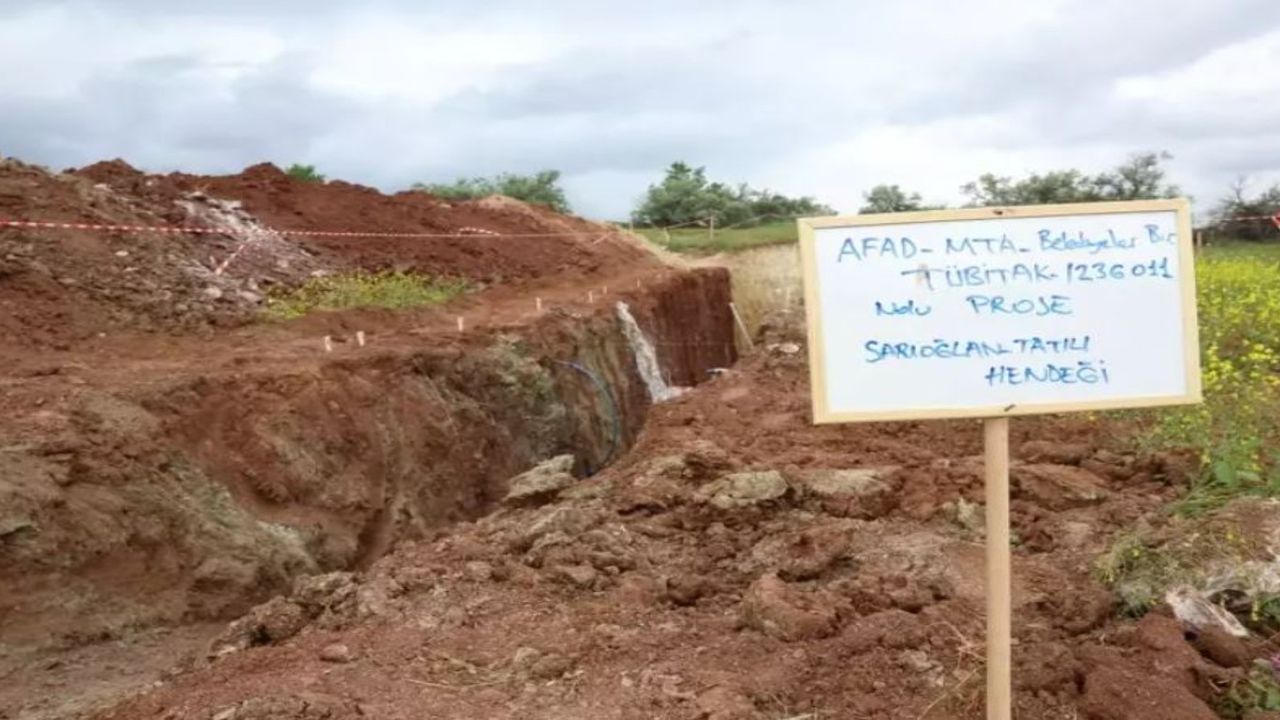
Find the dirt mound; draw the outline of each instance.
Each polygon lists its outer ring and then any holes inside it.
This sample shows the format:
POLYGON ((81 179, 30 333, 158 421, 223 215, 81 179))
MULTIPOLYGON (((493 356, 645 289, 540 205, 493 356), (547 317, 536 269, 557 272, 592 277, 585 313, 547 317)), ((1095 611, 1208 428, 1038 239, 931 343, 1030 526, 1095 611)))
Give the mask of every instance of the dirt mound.
MULTIPOLYGON (((807 422, 803 355, 777 347, 655 411, 633 453, 600 476, 538 495, 541 505, 521 503, 418 543, 405 544, 364 572, 313 577, 238 621, 166 686, 105 713, 99 718, 248 717, 270 698, 314 698, 334 717, 770 719, 783 717, 982 718, 983 557, 981 531, 955 510, 980 497, 979 430, 972 422, 814 427, 807 422)), ((1185 480, 1171 464, 1121 454, 1083 439, 1087 429, 1060 420, 1020 424, 1014 512, 1019 545, 1014 563, 1016 713, 1027 718, 1209 718, 1214 691, 1242 677, 1245 658, 1272 651, 1260 646, 1225 653, 1190 637, 1174 619, 1156 613, 1137 623, 1116 617, 1110 593, 1092 577, 1092 560, 1114 534, 1168 499, 1185 480)), ((309 717, 295 707, 279 717, 309 717)))
POLYGON ((466 238, 413 238, 297 236, 297 242, 326 262, 370 268, 392 267, 475 278, 493 282, 550 275, 569 270, 591 273, 620 268, 643 259, 641 252, 609 238, 610 228, 505 198, 447 202, 418 190, 385 195, 374 189, 338 180, 321 183, 297 180, 270 164, 259 164, 231 176, 200 176, 177 173, 164 176, 145 176, 118 160, 86 167, 74 173, 163 204, 195 195, 239 201, 243 210, 273 229, 379 233, 470 233, 466 238), (501 238, 489 233, 539 235, 544 237, 501 238))
MULTIPOLYGON (((73 344, 122 329, 139 330, 171 329, 224 323, 234 315, 234 290, 215 278, 211 258, 232 252, 235 243, 228 237, 0 228, 0 331, 9 346, 70 348, 73 344), (224 294, 228 302, 217 302, 224 294)), ((0 161, 0 218, 68 223, 165 225, 175 221, 178 210, 146 202, 72 175, 57 175, 11 160, 0 161)))
POLYGON ((186 332, 238 325, 250 320, 271 288, 299 284, 318 272, 397 269, 472 279, 487 285, 534 279, 602 277, 657 264, 653 257, 599 225, 502 198, 450 204, 419 191, 390 195, 345 182, 309 183, 293 179, 272 165, 257 165, 233 176, 147 175, 116 159, 58 175, 11 159, 0 161, 0 219, 59 223, 203 228, 218 231, 198 234, 53 228, 0 227, 0 334, 9 345, 66 351, 105 336, 136 332, 186 332), (446 237, 349 237, 274 233, 270 230, 434 234, 446 237))

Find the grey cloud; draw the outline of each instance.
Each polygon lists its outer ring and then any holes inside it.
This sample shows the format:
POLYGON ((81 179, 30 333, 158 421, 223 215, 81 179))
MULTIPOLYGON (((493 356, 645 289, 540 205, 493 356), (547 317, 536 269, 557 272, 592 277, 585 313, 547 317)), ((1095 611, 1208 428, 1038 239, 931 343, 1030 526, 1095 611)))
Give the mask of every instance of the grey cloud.
POLYGON ((1183 66, 1224 45, 1256 37, 1280 26, 1280 5, 1270 0, 1244 0, 1227 5, 1216 3, 1185 3, 1175 8, 1165 0, 1145 0, 1141 2, 1113 3, 1104 10, 1084 3, 1060 25, 1044 28, 1000 47, 956 47, 943 51, 955 55, 955 63, 939 87, 892 110, 888 117, 894 122, 911 122, 944 115, 994 111, 1023 107, 1043 107, 1048 111, 1073 112, 1097 104, 1114 80, 1128 76, 1155 73, 1183 66))
MULTIPOLYGON (((116 19, 122 37, 139 21, 218 16, 236 27, 268 28, 287 48, 284 57, 245 68, 228 84, 225 68, 194 52, 123 61, 104 58, 100 69, 84 76, 77 96, 10 98, 0 116, 0 151, 61 167, 119 155, 152 170, 233 171, 260 160, 316 162, 329 174, 389 189, 468 175, 558 167, 582 210, 619 217, 668 162, 678 159, 707 165, 714 178, 770 186, 766 171, 804 157, 810 161, 876 127, 923 128, 987 116, 1001 120, 990 130, 967 130, 963 138, 934 140, 943 154, 960 142, 1007 153, 1056 151, 1069 166, 1077 148, 1129 151, 1166 148, 1179 157, 1176 167, 1206 184, 1240 172, 1263 174, 1280 170, 1273 128, 1280 124, 1280 102, 1261 91, 1255 105, 1240 114, 1187 101, 1176 106, 1116 100, 1112 89, 1120 78, 1177 70, 1215 50, 1280 26, 1280 7, 1271 0, 1196 2, 1075 3, 1067 15, 1005 33, 980 24, 1000 22, 918 1, 866 6, 824 1, 797 8, 774 2, 619 5, 576 1, 537 11, 513 0, 485 4, 395 2, 352 3, 335 0, 193 3, 146 0, 70 0, 62 3, 10 1, 0 15, 60 5, 116 19), (311 80, 348 18, 366 10, 430 28, 524 28, 566 40, 552 55, 515 63, 446 99, 427 102, 405 96, 360 98, 318 88, 311 80)), ((857 188, 801 187, 808 195, 856 197, 857 188)), ((825 174, 873 184, 851 158, 849 172, 825 174)), ((88 64, 93 49, 57 48, 88 64)), ((32 73, 40 73, 40 58, 25 58, 32 73)), ((974 167, 969 177, 994 168, 974 167)))
POLYGON ((108 157, 122 156, 152 170, 182 169, 209 172, 232 171, 265 158, 306 157, 310 144, 334 123, 352 117, 356 109, 346 101, 309 89, 305 82, 305 67, 290 58, 253 69, 225 88, 210 81, 212 67, 196 56, 163 56, 132 63, 88 77, 76 101, 32 100, 20 111, 0 115, 0 137, 10 138, 9 153, 63 166, 85 164, 108 157))

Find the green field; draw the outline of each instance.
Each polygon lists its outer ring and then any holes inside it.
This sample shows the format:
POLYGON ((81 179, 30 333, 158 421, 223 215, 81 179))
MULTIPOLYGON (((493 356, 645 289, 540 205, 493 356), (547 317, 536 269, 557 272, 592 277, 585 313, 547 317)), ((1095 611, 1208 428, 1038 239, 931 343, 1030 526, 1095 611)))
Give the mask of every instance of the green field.
POLYGON ((736 251, 763 246, 793 243, 797 238, 795 220, 785 220, 748 227, 739 227, 711 232, 707 227, 688 227, 665 231, 660 228, 635 228, 636 232, 658 245, 672 251, 689 254, 702 255, 736 251))

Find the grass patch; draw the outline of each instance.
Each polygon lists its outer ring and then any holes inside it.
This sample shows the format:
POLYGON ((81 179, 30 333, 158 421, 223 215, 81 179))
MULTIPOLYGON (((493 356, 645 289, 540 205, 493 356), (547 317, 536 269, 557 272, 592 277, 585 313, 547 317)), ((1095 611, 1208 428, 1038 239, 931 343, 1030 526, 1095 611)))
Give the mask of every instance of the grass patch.
POLYGON ((1168 591, 1175 590, 1184 597, 1196 595, 1230 613, 1246 628, 1267 637, 1280 630, 1280 575, 1270 540, 1277 526, 1274 504, 1245 499, 1201 517, 1170 517, 1160 529, 1144 527, 1116 536, 1109 550, 1094 561, 1095 576, 1112 590, 1119 602, 1118 611, 1122 616, 1139 617, 1164 602, 1168 591))
POLYGON ((1218 715, 1226 720, 1243 720, 1251 715, 1252 711, 1280 711, 1280 686, 1276 678, 1277 670, 1265 661, 1257 661, 1244 677, 1232 683, 1230 687, 1214 700, 1214 709, 1218 715))
POLYGON ((803 289, 798 248, 795 244, 758 247, 735 253, 724 259, 731 272, 733 298, 753 338, 763 322, 770 317, 778 317, 803 332, 803 289))
POLYGON ((786 220, 767 223, 751 227, 740 227, 717 230, 712 234, 707 227, 689 227, 666 230, 659 228, 636 228, 635 231, 654 243, 670 251, 688 254, 701 255, 739 251, 763 246, 793 244, 798 240, 795 220, 786 220))
POLYGON ((268 318, 281 320, 297 318, 315 311, 329 311, 363 307, 398 309, 440 304, 470 289, 470 284, 464 280, 443 278, 400 272, 365 273, 361 272, 312 278, 301 286, 273 294, 268 297, 263 313, 268 318))
POLYGON ((1164 601, 1165 593, 1174 586, 1198 587, 1205 582, 1204 569, 1218 561, 1234 562, 1245 559, 1236 544, 1234 530, 1207 529, 1190 531, 1173 538, 1160 539, 1148 530, 1138 530, 1120 535, 1107 552, 1096 560, 1094 569, 1098 579, 1112 589, 1119 602, 1119 614, 1129 617, 1140 617, 1164 601))
POLYGON ((1198 259, 1196 267, 1204 404, 1155 412, 1143 443, 1150 449, 1194 448, 1199 454, 1204 470, 1177 509, 1191 515, 1218 507, 1240 496, 1280 497, 1280 245, 1234 245, 1208 248, 1198 259))

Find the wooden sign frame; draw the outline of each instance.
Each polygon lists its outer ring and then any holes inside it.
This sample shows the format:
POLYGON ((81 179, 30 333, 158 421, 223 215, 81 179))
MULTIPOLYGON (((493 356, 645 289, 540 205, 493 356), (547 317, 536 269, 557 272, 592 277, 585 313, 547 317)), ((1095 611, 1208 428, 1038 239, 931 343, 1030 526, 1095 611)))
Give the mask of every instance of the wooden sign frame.
POLYGON ((832 423, 959 418, 988 418, 1020 415, 1161 406, 1199 403, 1202 397, 1194 269, 1194 254, 1189 201, 1178 199, 976 208, 831 217, 802 218, 797 221, 804 283, 814 423, 832 423), (1038 403, 979 407, 921 408, 898 411, 851 412, 831 411, 827 405, 827 374, 817 267, 816 230, 835 227, 865 227, 902 224, 1108 214, 1170 212, 1176 213, 1183 349, 1186 393, 1172 396, 1149 396, 1064 403, 1038 403))

